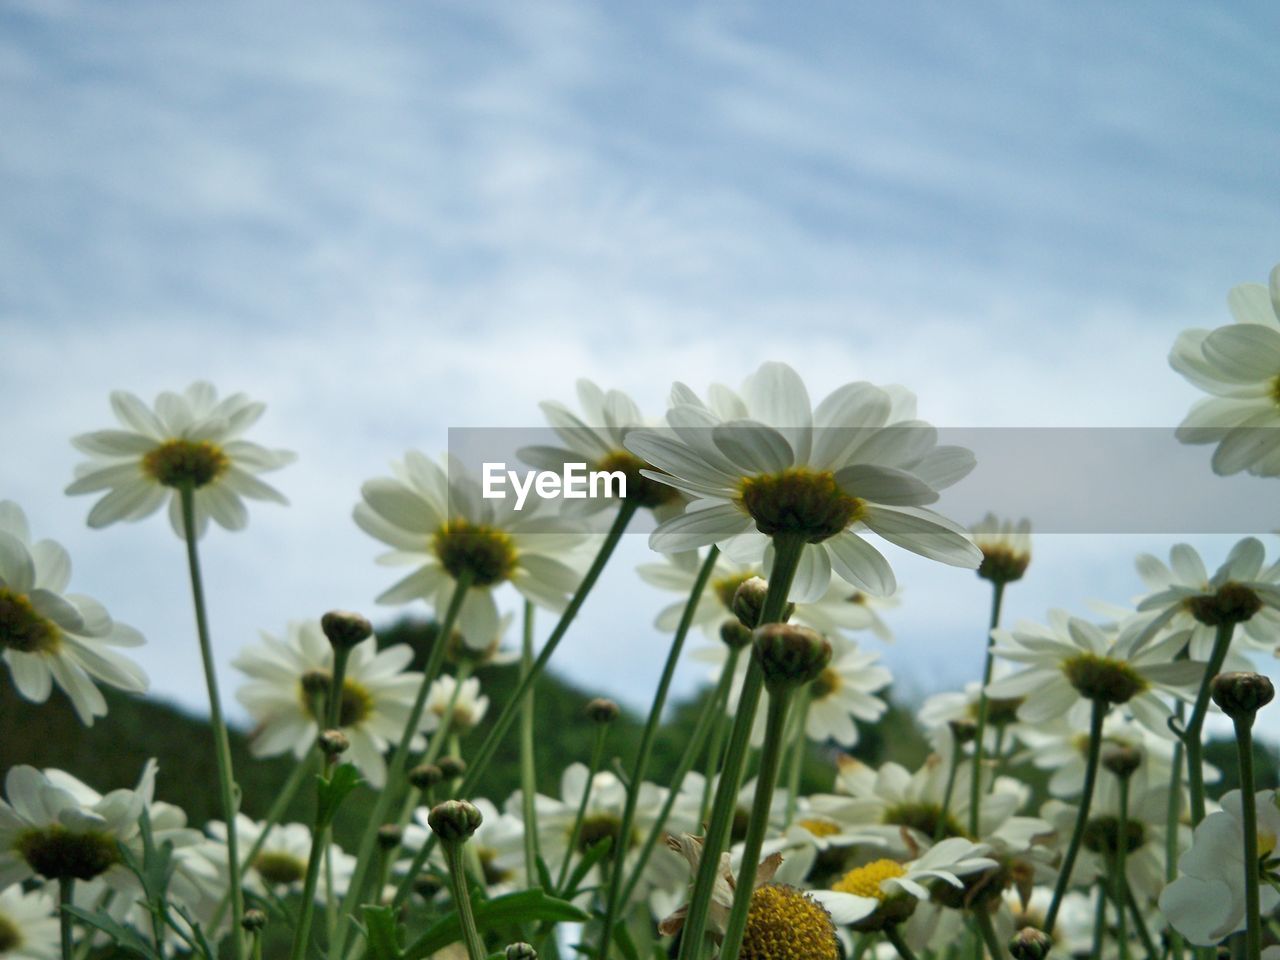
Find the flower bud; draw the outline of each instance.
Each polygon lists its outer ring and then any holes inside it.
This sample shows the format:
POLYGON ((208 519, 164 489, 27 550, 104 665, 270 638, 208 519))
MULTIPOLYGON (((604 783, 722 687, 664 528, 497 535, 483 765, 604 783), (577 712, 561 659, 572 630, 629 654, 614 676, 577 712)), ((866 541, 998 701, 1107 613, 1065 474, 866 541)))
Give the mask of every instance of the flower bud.
POLYGON ((832 651, 830 643, 820 634, 808 628, 778 623, 758 627, 754 633, 754 652, 763 670, 766 687, 772 691, 803 685, 816 679, 830 662, 832 651))
POLYGON ((751 629, 745 626, 739 621, 735 619, 726 619, 720 626, 720 639, 731 649, 743 649, 751 643, 752 637, 751 629))
POLYGON ((509 945, 505 948, 505 954, 506 960, 537 960, 538 955, 534 947, 530 944, 526 942, 516 942, 509 945))
POLYGON ((258 932, 265 928, 268 919, 267 915, 264 911, 257 909, 250 909, 245 911, 241 923, 242 928, 246 931, 252 933, 258 932))
POLYGON ((372 636, 373 628, 369 620, 359 614, 346 611, 330 611, 322 616, 321 625, 323 632, 335 649, 350 649, 372 636))
POLYGON ((966 719, 954 719, 948 722, 948 726, 957 744, 962 745, 970 743, 975 739, 977 732, 977 726, 974 721, 966 719))
POLYGON ((595 698, 586 705, 585 711, 586 715, 591 722, 600 725, 606 725, 614 721, 618 716, 620 712, 618 704, 606 698, 595 698))
POLYGON ((402 842, 403 830, 398 824, 388 823, 379 827, 377 833, 377 841, 380 848, 386 851, 395 850, 402 842))
POLYGON ((1270 679, 1260 674, 1248 672, 1229 672, 1218 675, 1212 682, 1211 691, 1214 702, 1232 719, 1252 718, 1259 709, 1271 702, 1274 697, 1274 687, 1270 679))
POLYGON ((450 800, 434 806, 428 816, 429 826, 442 842, 465 842, 481 824, 483 819, 479 810, 468 801, 450 800))
POLYGON ((337 729, 330 729, 321 732, 317 739, 318 745, 323 753, 331 760, 336 758, 349 749, 350 743, 346 735, 337 729))
POLYGON ((1008 948, 1014 960, 1043 960, 1048 956, 1053 945, 1052 937, 1045 932, 1032 927, 1025 927, 1012 937, 1009 943, 1008 948))
POLYGON ((438 759, 436 763, 443 776, 444 780, 449 781, 456 779, 464 775, 467 769, 466 764, 462 759, 451 756, 445 756, 438 759))
POLYGON ((408 772, 408 781, 413 787, 421 791, 429 790, 444 780, 444 775, 441 769, 436 764, 424 763, 416 766, 408 772))
POLYGON ((768 584, 763 578, 756 576, 743 581, 738 587, 734 594, 731 605, 733 612, 743 626, 753 630, 758 622, 768 590, 768 584))
POLYGON ((1143 753, 1140 748, 1122 744, 1110 745, 1103 750, 1100 760, 1103 767, 1121 779, 1128 779, 1140 766, 1143 759, 1143 753))

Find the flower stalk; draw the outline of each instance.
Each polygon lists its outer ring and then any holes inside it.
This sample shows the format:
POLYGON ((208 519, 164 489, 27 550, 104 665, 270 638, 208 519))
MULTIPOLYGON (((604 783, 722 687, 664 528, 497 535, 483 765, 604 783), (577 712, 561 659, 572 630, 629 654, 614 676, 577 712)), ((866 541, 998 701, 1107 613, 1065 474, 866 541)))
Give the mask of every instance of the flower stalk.
POLYGON ((1234 621, 1217 625, 1214 644, 1187 726, 1179 736, 1185 746, 1190 799, 1191 827, 1195 827, 1205 818, 1206 810, 1202 755, 1202 734, 1210 700, 1213 680, 1221 670, 1229 649, 1234 629, 1234 621))
POLYGON ((970 789, 969 832, 973 837, 979 834, 980 811, 983 786, 982 770, 989 702, 986 690, 992 679, 994 660, 993 648, 995 642, 991 632, 999 626, 1005 583, 998 579, 992 581, 992 603, 986 642, 982 686, 980 691, 973 751, 973 768, 970 789))
MULTIPOLYGON (((535 797, 537 787, 534 746, 535 704, 534 692, 530 690, 521 704, 520 725, 520 779, 522 798, 522 820, 525 826, 522 839, 527 887, 534 888, 538 881, 537 861, 540 855, 535 797)), ((521 659, 520 673, 522 678, 530 673, 534 659, 533 644, 535 612, 533 602, 525 600, 523 610, 521 659)))

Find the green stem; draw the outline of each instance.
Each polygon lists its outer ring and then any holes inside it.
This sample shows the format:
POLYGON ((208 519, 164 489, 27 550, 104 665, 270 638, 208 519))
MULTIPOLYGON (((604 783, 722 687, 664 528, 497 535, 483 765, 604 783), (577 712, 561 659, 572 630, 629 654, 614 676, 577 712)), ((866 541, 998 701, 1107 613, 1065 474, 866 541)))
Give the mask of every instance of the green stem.
POLYGON ((992 960, 1005 960, 1007 953, 1000 943, 993 925, 991 914, 984 907, 980 906, 973 912, 975 922, 992 960))
MULTIPOLYGON (((1179 738, 1174 745, 1171 763, 1171 772, 1166 814, 1165 884, 1172 884, 1177 878, 1177 862, 1179 855, 1179 835, 1183 794, 1182 773, 1184 761, 1184 742, 1179 738)), ((1171 924, 1168 928, 1168 946, 1172 960, 1182 960, 1184 944, 1182 936, 1171 924)), ((1176 719, 1180 727, 1185 718, 1185 703, 1179 699, 1176 705, 1176 719)))
POLYGON ((199 644, 208 695, 222 810, 226 826, 229 888, 233 926, 231 934, 234 960, 243 960, 245 951, 242 933, 244 906, 241 886, 236 880, 240 864, 237 835, 238 789, 235 782, 227 730, 221 706, 207 615, 198 551, 193 487, 188 483, 179 487, 179 492, 190 578, 199 644))
POLYGON ((982 771, 985 735, 989 703, 986 689, 991 683, 994 659, 994 638, 990 635, 999 623, 1005 583, 996 579, 993 583, 993 591, 990 620, 986 643, 982 687, 980 691, 973 755, 973 768, 970 789, 969 831, 972 836, 980 836, 980 811, 984 777, 982 771))
POLYGON ((935 844, 943 839, 945 834, 962 752, 960 743, 953 738, 951 754, 941 810, 933 839, 935 844))
POLYGON ((442 845, 443 852, 447 863, 456 910, 470 960, 486 960, 487 953, 477 928, 472 907, 461 851, 461 844, 457 842, 449 842, 442 845))
POLYGON ((1117 922, 1116 939, 1121 960, 1128 960, 1129 952, 1127 925, 1128 884, 1127 879, 1127 823, 1129 816, 1129 792, 1130 780, 1128 776, 1120 776, 1119 781, 1119 817, 1118 836, 1113 866, 1114 871, 1115 903, 1117 922))
POLYGON ((75 880, 70 877, 63 877, 58 880, 59 894, 59 913, 61 954, 62 960, 72 960, 73 954, 73 918, 68 908, 72 905, 75 880))
POLYGON ((730 649, 728 661, 706 706, 699 716, 697 723, 671 779, 672 789, 668 790, 663 806, 635 860, 621 897, 621 904, 630 903, 648 861, 659 840, 665 835, 664 827, 679 796, 679 787, 684 781, 704 746, 710 732, 722 715, 732 682, 734 670, 742 649, 730 649))
MULTIPOLYGON (((608 725, 599 723, 596 728, 588 769, 588 774, 571 829, 566 850, 555 885, 557 891, 563 892, 573 855, 576 851, 582 824, 590 800, 595 778, 602 760, 608 725)), ((629 831, 620 831, 618 837, 621 845, 621 838, 629 836, 629 831)))
POLYGON ((334 654, 332 674, 326 705, 325 729, 338 729, 341 715, 341 706, 344 690, 346 668, 350 655, 350 648, 343 646, 334 647, 334 654))
POLYGON ((411 744, 418 731, 430 686, 440 671, 447 645, 471 583, 471 575, 465 570, 457 580, 436 640, 432 646, 419 689, 399 742, 387 767, 385 787, 379 791, 359 844, 356 867, 342 904, 335 950, 329 945, 335 957, 345 957, 347 943, 356 909, 364 890, 371 865, 379 827, 386 822, 387 814, 402 786, 407 758, 411 750, 411 744))
POLYGON ((807 744, 807 719, 812 700, 812 683, 806 685, 797 694, 795 707, 791 712, 789 725, 790 731, 786 740, 789 747, 787 762, 788 774, 787 778, 784 826, 789 828, 795 816, 807 744))
POLYGON ((1188 724, 1182 736, 1186 749, 1191 810, 1191 827, 1195 827, 1205 818, 1205 798, 1202 759, 1202 732, 1210 701, 1212 681, 1220 672, 1228 652, 1234 629, 1234 622, 1217 626, 1214 644, 1188 724))
MULTIPOLYGON (((526 886, 531 889, 538 884, 537 862, 540 854, 539 849, 536 809, 536 774, 534 744, 535 714, 535 698, 531 689, 521 704, 520 753, 520 777, 522 797, 523 841, 526 875, 526 886)), ((530 673, 533 664, 534 606, 530 600, 524 602, 521 668, 520 674, 522 678, 530 673)))
MULTIPOLYGON (((424 764, 433 763, 439 756, 447 739, 455 733, 452 724, 463 683, 471 676, 473 666, 470 660, 464 660, 457 665, 454 675, 454 687, 442 713, 436 729, 432 734, 428 743, 427 749, 418 762, 424 764)), ((418 802, 421 798, 421 792, 413 788, 406 796, 397 823, 402 829, 407 825, 418 802)))
POLYGON ((1103 723, 1109 706, 1105 701, 1096 699, 1091 701, 1092 707, 1085 780, 1083 792, 1073 833, 1059 873, 1050 907, 1046 915, 1044 929, 1049 932, 1054 929, 1059 909, 1068 886, 1076 858, 1083 839, 1098 773, 1103 723))
MULTIPOLYGON (((1106 926, 1106 901, 1105 884, 1099 880, 1097 887, 1093 936, 1093 943, 1091 957, 1099 958, 1103 956, 1102 947, 1106 926)), ((1050 926, 1046 924, 1046 930, 1052 930, 1050 926)))
MULTIPOLYGON (((698 820, 699 824, 707 824, 713 797, 713 789, 718 776, 724 765, 727 737, 732 725, 730 717, 723 711, 716 716, 710 744, 707 751, 703 792, 698 820)), ((731 683, 734 676, 741 648, 731 648, 729 656, 723 668, 721 676, 722 682, 727 673, 731 683)))
MULTIPOLYGON (((675 632, 640 741, 635 761, 630 774, 630 780, 618 835, 620 839, 631 836, 639 794, 650 762, 653 745, 675 671, 700 600, 719 556, 719 549, 712 544, 694 581, 675 632)), ((625 872, 625 858, 628 852, 628 844, 621 842, 607 855, 613 860, 597 957, 606 960, 612 943, 612 931, 621 905, 620 894, 625 872)), ((563 887, 563 877, 556 887, 563 887)))
POLYGON ((883 932, 885 937, 895 949, 902 960, 916 960, 915 956, 902 938, 898 926, 888 926, 883 932))
POLYGON ((308 946, 315 906, 316 891, 320 874, 323 868, 323 854, 327 845, 326 840, 327 830, 318 811, 312 835, 312 840, 302 894, 301 910, 290 952, 290 960, 301 960, 308 946))
MULTIPOLYGON (((709 824, 707 828, 681 939, 679 960, 697 960, 703 950, 712 890, 718 874, 720 855, 727 844, 760 694, 763 687, 763 675, 759 663, 753 655, 744 680, 724 765, 719 778, 709 824)), ((774 540, 775 556, 764 604, 757 626, 779 622, 785 609, 790 587, 806 544, 802 538, 778 536, 774 540)))
POLYGON ((795 692, 794 688, 782 688, 769 691, 765 736, 752 808, 737 878, 733 903, 720 953, 720 960, 736 960, 744 934, 764 837, 769 828, 773 795, 786 742, 786 725, 788 709, 795 692))
POLYGON ((1148 929, 1140 908, 1131 888, 1127 888, 1127 900, 1130 913, 1137 933, 1149 960, 1154 960, 1160 953, 1154 942, 1148 929))
POLYGON ((1254 713, 1233 717, 1238 748, 1244 852, 1246 927, 1246 960, 1260 960, 1262 930, 1260 908, 1258 841, 1252 735, 1254 713))

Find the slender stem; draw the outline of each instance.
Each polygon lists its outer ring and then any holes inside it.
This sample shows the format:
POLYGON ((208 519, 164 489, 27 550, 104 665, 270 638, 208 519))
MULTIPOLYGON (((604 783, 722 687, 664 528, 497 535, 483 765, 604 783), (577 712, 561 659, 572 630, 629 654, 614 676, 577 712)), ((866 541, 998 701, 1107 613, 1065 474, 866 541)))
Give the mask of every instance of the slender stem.
POLYGON ((953 738, 948 771, 941 810, 935 830, 933 839, 934 843, 941 841, 945 834, 962 752, 960 743, 953 738))
MULTIPOLYGON (((570 864, 577 847, 582 825, 592 792, 596 775, 599 769, 604 750, 608 725, 600 724, 596 728, 588 769, 588 774, 570 831, 568 843, 555 885, 556 891, 563 891, 569 871, 570 864)), ((629 832, 620 830, 618 834, 619 845, 622 845, 622 838, 629 836, 629 832)))
MULTIPOLYGON (((759 663, 753 655, 744 681, 722 771, 720 775, 710 820, 706 833, 681 940, 679 960, 697 960, 703 950, 712 890, 718 874, 720 855, 728 840, 759 698, 763 685, 763 675, 759 663)), ((757 626, 778 622, 785 608, 791 584, 806 544, 800 537, 779 537, 774 538, 775 556, 764 604, 757 626)))
MULTIPOLYGON (((628 848, 621 838, 630 837, 640 791, 650 762, 653 745, 675 671, 700 600, 719 556, 719 549, 712 544, 694 581, 675 632, 640 741, 632 770, 618 836, 620 841, 608 855, 613 860, 597 957, 606 960, 612 941, 613 928, 621 905, 620 894, 625 872, 624 863, 628 848)), ((563 887, 563 878, 556 887, 563 887)))
POLYGON ((346 669, 351 650, 345 646, 338 646, 333 649, 334 656, 331 681, 327 695, 325 725, 326 729, 338 729, 341 716, 341 706, 343 699, 346 669))
POLYGON ((234 960, 243 960, 245 951, 242 933, 244 906, 241 886, 236 880, 240 867, 237 833, 238 789, 235 782, 227 728, 223 717, 210 636, 198 551, 193 487, 188 482, 179 487, 179 492, 189 570, 198 637, 209 702, 222 811, 226 825, 229 889, 233 926, 231 934, 234 960))
POLYGON ((1121 960, 1128 960, 1129 952, 1127 925, 1128 884, 1127 879, 1127 822, 1129 818, 1129 796, 1130 778, 1122 775, 1119 779, 1119 815, 1118 834, 1115 854, 1112 866, 1114 870, 1115 904, 1117 919, 1116 939, 1121 960))
POLYGON ((432 646, 419 689, 398 744, 387 767, 385 787, 379 791, 373 808, 370 812, 358 849, 356 867, 342 904, 336 943, 329 946, 335 957, 344 957, 356 908, 360 901, 371 865, 379 827, 386 822, 387 813, 402 787, 406 764, 412 742, 418 731, 430 686, 440 671, 447 645, 471 584, 471 575, 464 570, 456 582, 436 640, 432 646))
MULTIPOLYGON (((1184 762, 1184 742, 1179 738, 1174 744, 1171 762, 1171 771, 1166 816, 1165 885, 1173 883, 1177 878, 1177 862, 1179 855, 1179 836, 1183 793, 1182 774, 1184 762)), ((1184 944, 1182 935, 1171 924, 1168 928, 1168 946, 1173 960, 1182 960, 1184 944)), ((1176 705, 1176 719, 1180 728, 1185 718, 1185 703, 1179 699, 1176 705)))
MULTIPOLYGON (((521 705, 520 752, 520 776, 522 800, 523 840, 527 887, 532 888, 538 885, 537 861, 539 857, 539 845, 536 810, 536 794, 537 786, 534 748, 535 706, 534 692, 530 690, 521 705)), ((521 677, 527 676, 531 670, 534 658, 533 645, 535 608, 531 601, 524 602, 522 642, 521 677)))
MULTIPOLYGON (((707 824, 713 797, 713 790, 718 775, 723 768, 727 737, 732 725, 731 719, 724 709, 728 702, 726 698, 720 712, 716 715, 710 744, 707 751, 703 792, 698 820, 698 824, 707 824)), ((722 670, 721 681, 727 674, 731 683, 736 674, 736 667, 742 648, 731 648, 729 656, 722 670)))
POLYGON ((679 796, 679 787, 692 768, 714 724, 718 722, 729 692, 737 660, 741 653, 741 649, 730 649, 729 659, 705 708, 701 713, 671 780, 672 789, 668 790, 663 806, 635 860, 621 897, 621 904, 629 903, 658 840, 665 834, 664 827, 679 796))
POLYGON ((789 827, 794 820, 807 746, 807 719, 812 700, 812 682, 798 692, 794 708, 791 712, 787 740, 789 748, 784 827, 789 827))
POLYGON ((1254 714, 1250 713, 1233 718, 1238 749, 1244 850, 1246 927, 1246 960, 1259 960, 1261 953, 1261 940, 1262 930, 1260 910, 1258 839, 1252 736, 1254 714))
POLYGON ((1000 942, 993 925, 991 914, 984 907, 980 906, 972 912, 979 932, 988 952, 993 960, 1005 960, 1007 954, 1000 942))
POLYGON ((312 840, 302 894, 300 913, 290 952, 290 960, 301 960, 308 947, 315 906, 317 885, 323 866, 323 853, 328 845, 326 841, 327 831, 318 811, 312 835, 312 840))
MULTIPOLYGON (((455 669, 453 690, 439 719, 436 729, 431 736, 426 750, 419 762, 425 764, 432 763, 437 759, 444 747, 446 740, 451 739, 456 732, 453 728, 453 722, 463 683, 470 677, 473 670, 472 661, 463 659, 455 669)), ((421 791, 412 788, 406 796, 397 823, 401 828, 407 825, 418 802, 421 798, 421 791)))
POLYGON ((1205 818, 1205 798, 1202 759, 1202 730, 1207 715, 1213 678, 1220 672, 1230 646, 1234 628, 1234 622, 1217 626, 1214 644, 1188 724, 1182 736, 1186 749, 1191 810, 1191 827, 1195 827, 1205 818))
POLYGON ((992 679, 994 657, 993 653, 994 643, 991 633, 999 624, 1005 583, 999 580, 992 581, 993 589, 990 620, 986 644, 982 686, 979 697, 978 712, 973 752, 973 767, 970 790, 969 831, 972 836, 979 836, 980 810, 984 779, 982 775, 983 754, 989 701, 986 690, 992 679))
POLYGON ((764 837, 769 827, 773 795, 786 742, 786 724, 788 709, 795 693, 793 687, 769 691, 765 737, 750 817, 736 883, 734 898, 719 956, 721 960, 736 960, 744 934, 764 837))
MULTIPOLYGON (((1097 885, 1092 950, 1090 956, 1099 958, 1103 956, 1102 945, 1106 927, 1106 901, 1105 884, 1100 880, 1097 885)), ((1045 929, 1052 929, 1048 924, 1045 929)))
POLYGON ((58 880, 59 892, 59 911, 61 954, 62 960, 72 960, 73 954, 73 918, 68 908, 72 906, 75 880, 71 877, 63 877, 58 880))
POLYGON ((1127 900, 1130 913, 1137 933, 1149 960, 1154 960, 1160 953, 1154 942, 1148 929, 1140 908, 1131 887, 1127 889, 1127 900))
POLYGON ((914 954, 903 940, 898 926, 889 926, 884 929, 883 934, 897 952, 902 960, 917 960, 914 954))
POLYGON ((1060 870, 1050 907, 1046 915, 1044 929, 1051 932, 1054 928, 1059 909, 1068 886, 1076 858, 1083 839, 1098 773, 1103 724, 1109 705, 1104 701, 1096 699, 1092 701, 1090 732, 1084 788, 1073 833, 1060 870))
POLYGON ((443 852, 447 863, 455 905, 470 960, 486 960, 487 953, 477 928, 473 911, 463 862, 461 844, 456 841, 442 844, 443 852))

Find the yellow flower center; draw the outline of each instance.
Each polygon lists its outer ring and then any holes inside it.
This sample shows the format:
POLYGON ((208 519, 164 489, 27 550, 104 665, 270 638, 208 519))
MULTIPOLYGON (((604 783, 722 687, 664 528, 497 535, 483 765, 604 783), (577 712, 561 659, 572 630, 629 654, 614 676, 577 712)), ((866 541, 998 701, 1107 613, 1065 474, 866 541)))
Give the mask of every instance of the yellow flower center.
POLYGON ((178 487, 188 484, 193 488, 200 488, 216 480, 230 468, 231 461, 220 447, 207 441, 170 440, 154 448, 142 457, 142 470, 163 486, 178 487))
MULTIPOLYGON (((350 678, 344 677, 341 699, 338 714, 338 727, 357 727, 369 718, 373 711, 373 696, 365 686, 350 678)), ((325 670, 312 670, 305 674, 300 681, 300 698, 305 710, 320 723, 324 723, 327 700, 333 681, 331 672, 325 670)))
POLYGON ((940 826, 942 838, 965 837, 966 833, 954 816, 947 814, 944 819, 943 810, 939 804, 919 802, 904 802, 886 808, 882 818, 885 824, 910 828, 918 831, 931 839, 937 835, 940 826))
POLYGON ((723 577, 712 581, 712 588, 716 596, 725 609, 732 612, 733 600, 738 588, 747 580, 758 575, 753 569, 744 573, 723 577))
POLYGON ((752 891, 740 953, 741 960, 837 960, 840 954, 836 932, 829 914, 823 906, 802 891, 786 885, 765 884, 752 891))
POLYGON ((513 540, 503 531, 484 525, 473 525, 462 519, 455 519, 445 524, 434 534, 432 548, 442 566, 453 579, 458 580, 465 573, 469 574, 473 587, 486 587, 509 580, 516 569, 517 553, 513 540))
POLYGON ((823 669, 817 678, 811 683, 811 701, 820 701, 832 695, 841 688, 843 681, 838 672, 828 667, 823 669))
POLYGON ((675 487, 645 477, 640 473, 641 469, 655 470, 648 463, 624 450, 616 450, 600 459, 595 465, 595 470, 603 472, 622 472, 626 479, 627 499, 636 503, 640 506, 650 509, 678 501, 681 495, 675 487))
POLYGON ((824 837, 835 835, 841 833, 841 826, 831 821, 819 818, 805 818, 797 821, 799 825, 815 836, 824 837))
POLYGON ((116 840, 105 832, 97 831, 73 832, 59 824, 28 830, 17 836, 14 848, 37 874, 49 879, 68 879, 89 880, 97 877, 119 861, 119 850, 116 840))
POLYGON ((1264 606, 1261 599, 1252 588, 1233 582, 1226 582, 1213 593, 1187 598, 1183 603, 1188 612, 1199 622, 1212 627, 1249 621, 1264 606))
POLYGON ((25 653, 56 654, 61 644, 61 632, 55 624, 36 611, 27 596, 0 586, 0 649, 10 649, 25 653))
POLYGON ((258 854, 252 864, 264 882, 270 886, 288 886, 302 881, 306 874, 306 863, 291 854, 277 851, 269 851, 258 854))
POLYGON ((1063 662, 1062 667, 1063 673, 1075 689, 1085 698, 1112 704, 1126 703, 1135 696, 1149 690, 1149 684, 1134 668, 1124 661, 1087 653, 1081 653, 1063 662))
POLYGON ((497 863, 498 852, 492 848, 484 847, 477 847, 476 851, 487 886, 492 886, 512 880, 515 876, 515 871, 500 867, 497 863))
POLYGON ((0 913, 0 956, 6 956, 10 953, 15 951, 23 945, 23 940, 20 929, 11 919, 0 913))
POLYGON ((866 502, 844 492, 831 471, 815 471, 804 468, 791 468, 778 473, 759 475, 745 478, 740 482, 738 504, 753 518, 759 531, 768 536, 783 534, 798 536, 810 543, 821 542, 843 531, 864 515, 866 502))
POLYGON ((832 888, 836 891, 879 900, 883 903, 890 895, 880 887, 885 880, 906 876, 906 869, 899 863, 889 859, 880 859, 847 872, 832 888))

